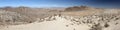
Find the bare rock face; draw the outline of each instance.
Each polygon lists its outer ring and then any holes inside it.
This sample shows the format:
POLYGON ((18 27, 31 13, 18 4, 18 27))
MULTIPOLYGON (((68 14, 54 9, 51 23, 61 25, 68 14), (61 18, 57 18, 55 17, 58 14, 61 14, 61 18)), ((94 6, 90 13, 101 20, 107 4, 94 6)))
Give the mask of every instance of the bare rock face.
POLYGON ((16 13, 17 12, 12 12, 1 10, 0 13, 0 24, 3 25, 15 25, 20 24, 31 23, 35 21, 31 18, 22 14, 16 13))
POLYGON ((93 10, 98 8, 96 8, 85 6, 75 6, 73 7, 69 7, 64 10, 67 11, 78 11, 89 10, 93 10))

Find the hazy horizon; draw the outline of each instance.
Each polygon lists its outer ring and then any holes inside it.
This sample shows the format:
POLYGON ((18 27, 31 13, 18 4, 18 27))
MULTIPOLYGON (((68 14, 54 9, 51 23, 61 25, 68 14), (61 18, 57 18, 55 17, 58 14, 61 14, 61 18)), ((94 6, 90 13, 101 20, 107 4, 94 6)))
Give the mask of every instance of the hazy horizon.
POLYGON ((119 6, 120 4, 119 5, 120 1, 120 0, 0 0, 0 5, 1 3, 0 7, 4 7, 8 6, 15 7, 21 6, 34 7, 64 7, 77 6, 85 5, 86 6, 98 7, 107 8, 120 8, 119 6))

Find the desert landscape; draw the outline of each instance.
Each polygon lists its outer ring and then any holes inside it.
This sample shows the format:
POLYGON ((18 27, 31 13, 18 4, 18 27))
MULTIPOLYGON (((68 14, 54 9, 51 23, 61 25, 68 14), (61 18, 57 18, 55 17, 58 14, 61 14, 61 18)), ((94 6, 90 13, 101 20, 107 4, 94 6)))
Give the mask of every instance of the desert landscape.
POLYGON ((120 30, 120 0, 0 0, 0 30, 120 30))
POLYGON ((0 10, 0 30, 118 30, 120 29, 119 24, 120 26, 120 16, 119 12, 120 14, 120 9, 109 9, 97 8, 85 6, 76 6, 64 8, 33 8, 22 6, 18 7, 1 7, 0 10))

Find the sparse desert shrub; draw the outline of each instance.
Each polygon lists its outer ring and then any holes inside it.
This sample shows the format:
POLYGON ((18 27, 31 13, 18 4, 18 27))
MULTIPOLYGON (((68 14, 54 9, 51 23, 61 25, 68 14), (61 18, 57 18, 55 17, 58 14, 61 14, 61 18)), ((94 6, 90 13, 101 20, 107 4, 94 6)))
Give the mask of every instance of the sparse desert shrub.
POLYGON ((31 18, 25 15, 14 12, 5 11, 1 10, 0 13, 0 24, 3 25, 13 25, 22 24, 31 23, 35 21, 31 18))
POLYGON ((92 29, 89 30, 102 30, 102 26, 99 25, 101 24, 95 24, 97 25, 93 25, 92 29))

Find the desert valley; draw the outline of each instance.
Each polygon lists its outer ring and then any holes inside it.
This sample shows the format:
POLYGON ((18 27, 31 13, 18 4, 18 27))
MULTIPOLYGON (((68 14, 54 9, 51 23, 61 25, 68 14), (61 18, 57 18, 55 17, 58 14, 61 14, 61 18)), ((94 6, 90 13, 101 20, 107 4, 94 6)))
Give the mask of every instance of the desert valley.
POLYGON ((120 14, 120 9, 111 9, 103 8, 99 8, 84 6, 76 6, 64 8, 60 7, 48 8, 34 8, 22 6, 18 7, 1 7, 0 10, 0 30, 118 30, 120 29, 119 24, 120 26, 120 16, 119 12, 120 14))

